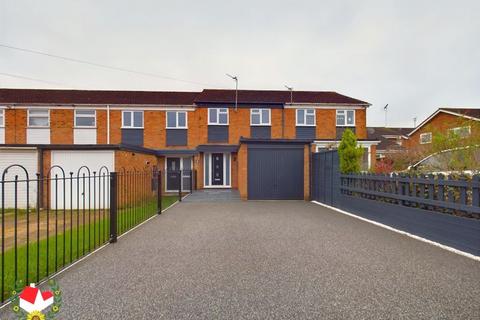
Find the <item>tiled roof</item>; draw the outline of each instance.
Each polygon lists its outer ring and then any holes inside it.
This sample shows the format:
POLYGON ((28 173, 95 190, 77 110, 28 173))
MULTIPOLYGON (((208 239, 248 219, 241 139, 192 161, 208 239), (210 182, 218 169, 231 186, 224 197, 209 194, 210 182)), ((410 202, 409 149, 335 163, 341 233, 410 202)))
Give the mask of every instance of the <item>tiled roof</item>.
POLYGON ((177 92, 155 91, 114 91, 92 90, 74 90, 30 89, 0 89, 0 103, 37 104, 114 104, 137 105, 192 105, 199 92, 177 92))
POLYGON ((480 108, 440 108, 440 110, 443 110, 460 114, 480 119, 480 108))
POLYGON ((385 135, 406 135, 414 129, 412 128, 406 128, 384 127, 367 127, 367 134, 369 139, 378 139, 385 135))
MULTIPOLYGON (((184 105, 218 103, 231 104, 235 102, 235 90, 207 89, 200 92, 178 92, 156 91, 123 91, 101 90, 71 90, 49 89, 0 89, 0 104, 101 104, 124 105, 184 105)), ((368 106, 369 103, 334 92, 324 91, 292 91, 293 103, 338 104, 359 105, 368 106)), ((238 90, 238 103, 243 104, 283 104, 291 102, 290 91, 256 90, 238 90)))
MULTIPOLYGON (((330 104, 342 104, 365 105, 369 105, 369 103, 346 96, 335 92, 323 91, 293 91, 292 96, 293 103, 307 103, 330 104)), ((249 104, 266 104, 270 103, 275 104, 291 103, 291 95, 290 91, 261 90, 238 90, 238 103, 249 104)), ((206 89, 199 94, 195 100, 198 103, 235 103, 235 90, 206 89)))

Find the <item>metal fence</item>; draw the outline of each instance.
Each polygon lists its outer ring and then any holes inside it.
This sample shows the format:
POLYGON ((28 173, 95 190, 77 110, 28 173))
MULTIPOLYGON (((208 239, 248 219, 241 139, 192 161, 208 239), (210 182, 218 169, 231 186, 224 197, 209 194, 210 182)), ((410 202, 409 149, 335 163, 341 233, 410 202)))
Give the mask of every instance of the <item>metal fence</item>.
MULTIPOLYGON (((10 297, 19 280, 25 284, 42 281, 81 258, 109 242, 116 242, 118 237, 156 214, 160 214, 163 206, 162 199, 163 173, 155 169, 135 170, 122 170, 118 172, 109 172, 106 166, 95 172, 86 167, 79 168, 77 172, 67 172, 59 166, 52 166, 44 176, 37 174, 32 178, 25 167, 18 165, 11 165, 5 169, 0 177, 1 243, 1 293, 0 301, 3 302, 10 297)), ((193 179, 187 182, 190 192, 193 188, 193 179)), ((185 193, 180 190, 177 195, 179 201, 185 193)))
POLYGON ((340 176, 341 181, 340 188, 342 194, 361 197, 367 199, 381 201, 393 204, 450 214, 463 217, 480 219, 480 176, 473 176, 473 178, 436 175, 399 175, 349 174, 340 176))

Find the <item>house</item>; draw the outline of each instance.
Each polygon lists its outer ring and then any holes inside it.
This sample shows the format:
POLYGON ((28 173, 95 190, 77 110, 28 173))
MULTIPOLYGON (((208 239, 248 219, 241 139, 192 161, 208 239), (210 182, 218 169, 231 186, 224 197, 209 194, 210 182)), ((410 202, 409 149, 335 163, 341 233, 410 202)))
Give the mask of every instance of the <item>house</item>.
POLYGON ((19 296, 19 307, 24 310, 28 313, 35 311, 41 311, 53 304, 54 300, 53 295, 51 291, 40 291, 33 283, 29 286, 26 286, 22 292, 19 296))
POLYGON ((22 163, 33 176, 38 172, 45 174, 52 165, 62 166, 66 172, 75 172, 83 165, 99 170, 102 165, 113 171, 128 168, 158 167, 167 172, 165 176, 164 192, 177 192, 179 188, 187 191, 190 174, 196 172, 195 188, 238 188, 243 199, 309 199, 310 153, 337 145, 344 130, 349 127, 356 133, 360 145, 367 149, 365 167, 374 166, 377 140, 369 140, 366 125, 366 113, 369 103, 334 92, 304 91, 238 90, 228 90, 206 89, 200 92, 60 90, 14 89, 0 89, 0 170, 12 163, 22 163), (183 180, 167 173, 182 170, 183 180))
POLYGON ((437 132, 443 134, 455 133, 462 137, 467 137, 473 134, 478 135, 480 132, 475 132, 479 130, 477 123, 480 119, 480 108, 439 108, 431 115, 410 132, 408 134, 408 140, 406 145, 409 150, 428 150, 432 143, 434 133, 437 132))
POLYGON ((376 156, 377 160, 383 159, 389 155, 401 152, 405 150, 406 141, 408 140, 408 134, 413 128, 384 127, 383 127, 368 127, 367 130, 369 140, 376 140, 380 141, 376 148, 376 156))

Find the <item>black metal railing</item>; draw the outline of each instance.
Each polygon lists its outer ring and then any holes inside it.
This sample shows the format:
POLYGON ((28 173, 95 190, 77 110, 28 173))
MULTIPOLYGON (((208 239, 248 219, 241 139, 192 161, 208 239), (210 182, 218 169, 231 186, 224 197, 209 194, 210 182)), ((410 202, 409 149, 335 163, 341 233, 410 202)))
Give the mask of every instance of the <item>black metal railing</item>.
POLYGON ((395 174, 391 175, 361 174, 347 174, 345 175, 340 175, 341 182, 340 189, 342 194, 361 197, 367 199, 381 201, 393 204, 445 213, 464 217, 480 219, 480 176, 476 175, 472 177, 464 176, 460 177, 437 175, 414 175, 412 176, 404 174, 400 175, 395 174))
MULTIPOLYGON (((164 175, 156 169, 109 171, 105 166, 94 172, 86 167, 81 167, 75 172, 67 172, 59 166, 53 166, 44 175, 38 174, 32 177, 26 168, 20 165, 10 165, 0 175, 1 251, 0 263, 1 271, 1 302, 5 302, 11 295, 19 280, 26 284, 32 282, 40 282, 109 242, 116 242, 118 237, 162 211, 164 197, 164 175)), ((190 180, 185 180, 193 190, 193 173, 190 173, 190 180)), ((176 199, 169 198, 170 203, 176 199)), ((181 191, 177 200, 181 199, 181 191)))

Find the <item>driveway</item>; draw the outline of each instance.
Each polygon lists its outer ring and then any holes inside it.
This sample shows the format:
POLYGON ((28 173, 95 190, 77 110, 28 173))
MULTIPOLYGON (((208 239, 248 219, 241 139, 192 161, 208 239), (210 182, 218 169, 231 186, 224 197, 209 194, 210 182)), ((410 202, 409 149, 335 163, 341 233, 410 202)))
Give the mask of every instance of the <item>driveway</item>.
POLYGON ((58 276, 58 280, 63 292, 64 305, 60 318, 65 319, 480 319, 480 263, 313 204, 299 201, 245 202, 186 202, 179 204, 90 257, 58 276))

